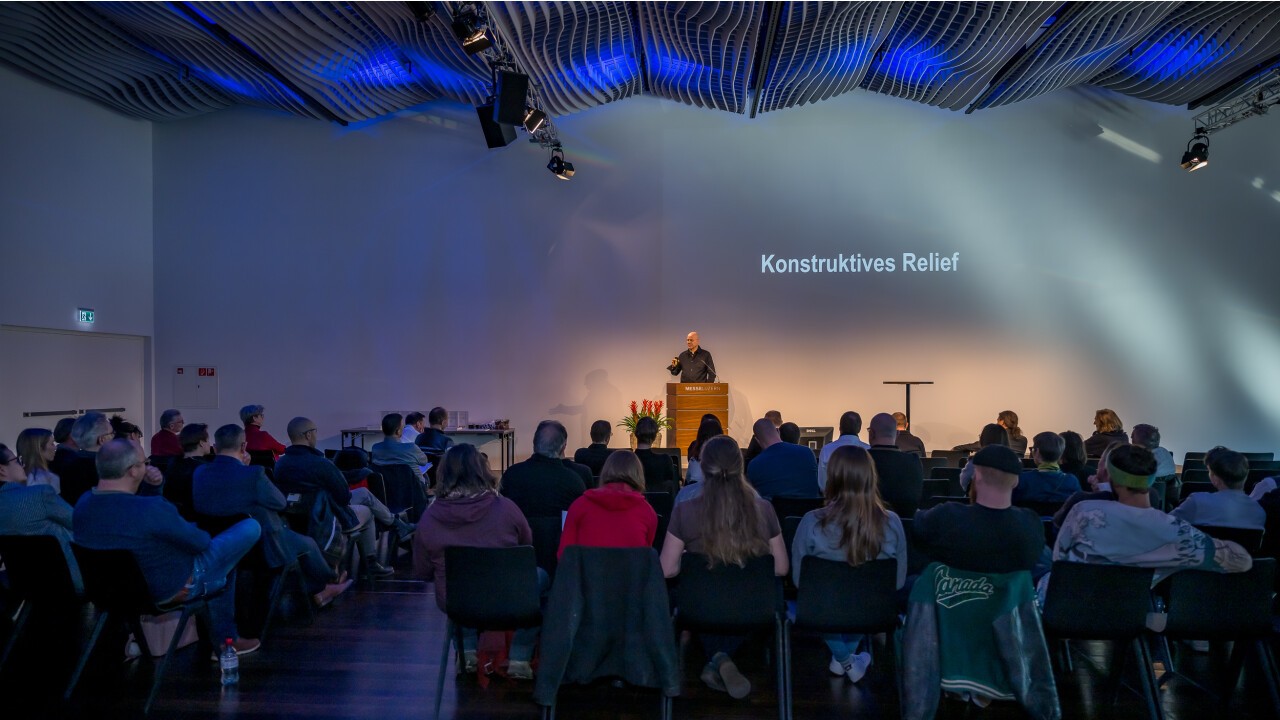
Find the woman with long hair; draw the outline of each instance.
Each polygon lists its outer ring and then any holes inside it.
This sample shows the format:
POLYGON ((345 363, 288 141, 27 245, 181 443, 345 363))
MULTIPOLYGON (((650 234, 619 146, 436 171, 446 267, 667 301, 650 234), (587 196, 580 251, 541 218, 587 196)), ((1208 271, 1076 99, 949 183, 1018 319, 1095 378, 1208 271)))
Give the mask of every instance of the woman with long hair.
MULTIPOLYGON (((679 574, 684 551, 704 555, 713 566, 722 564, 743 566, 751 558, 772 555, 775 575, 785 576, 788 569, 788 559, 778 520, 769 502, 760 498, 744 478, 742 454, 737 442, 727 436, 717 436, 708 440, 701 449, 701 461, 704 477, 701 494, 689 501, 677 504, 672 513, 660 558, 664 574, 669 578, 679 574)), ((737 668, 731 656, 745 638, 702 634, 700 638, 709 661, 699 676, 706 685, 740 700, 750 692, 750 683, 737 668)))
MULTIPOLYGON (((497 493, 498 481, 489 469, 487 462, 472 444, 459 444, 450 448, 441 460, 435 499, 421 516, 413 540, 413 559, 415 575, 421 579, 434 582, 436 601, 439 608, 444 611, 447 589, 445 583, 445 548, 454 546, 496 548, 532 544, 532 534, 529 524, 515 503, 497 493)), ((509 654, 508 677, 531 680, 532 674, 529 664, 538 635, 538 628, 516 631, 509 654)), ((475 672, 477 668, 478 630, 463 628, 463 672, 475 672)), ((546 575, 540 571, 539 578, 545 589, 546 575)))
POLYGON ((1081 434, 1069 430, 1059 433, 1065 442, 1063 454, 1060 461, 1060 469, 1064 472, 1076 476, 1082 488, 1089 488, 1088 479, 1096 472, 1096 468, 1088 463, 1088 457, 1084 447, 1084 441, 1081 434))
POLYGON ((22 431, 17 438, 16 447, 17 456, 25 468, 27 477, 27 485, 51 485, 56 492, 60 492, 60 477, 49 469, 56 454, 57 446, 51 431, 41 428, 29 428, 22 431))
POLYGON ((1123 424, 1115 411, 1107 407, 1096 411, 1094 422, 1095 432, 1086 440, 1084 446, 1088 457, 1099 457, 1110 446, 1117 443, 1124 444, 1129 444, 1129 436, 1124 430, 1123 424))
POLYGON ((650 547, 653 543, 658 521, 656 513, 643 494, 645 487, 643 466, 635 453, 629 450, 617 450, 609 455, 602 468, 599 487, 589 489, 570 505, 564 520, 558 557, 571 545, 599 547, 650 547))
POLYGON ((699 426, 696 438, 690 445, 688 449, 688 466, 685 477, 686 485, 702 481, 703 477, 701 465, 701 449, 710 438, 725 434, 719 419, 712 415, 703 419, 699 426))
POLYGON ((1008 435, 1007 445, 1020 457, 1025 456, 1027 450, 1028 442, 1019 425, 1018 415, 1012 409, 999 412, 996 423, 1006 430, 1008 435))
MULTIPOLYGON (((800 523, 793 541, 791 571, 794 584, 800 587, 802 559, 807 555, 857 566, 872 560, 893 559, 897 561, 897 588, 904 586, 907 570, 907 543, 903 526, 898 516, 886 507, 880 496, 878 476, 874 462, 867 450, 848 444, 836 450, 829 459, 824 507, 807 513, 800 523)), ((829 634, 822 637, 833 654, 828 668, 833 675, 844 675, 854 682, 860 682, 871 662, 870 653, 857 651, 865 636, 829 634)))

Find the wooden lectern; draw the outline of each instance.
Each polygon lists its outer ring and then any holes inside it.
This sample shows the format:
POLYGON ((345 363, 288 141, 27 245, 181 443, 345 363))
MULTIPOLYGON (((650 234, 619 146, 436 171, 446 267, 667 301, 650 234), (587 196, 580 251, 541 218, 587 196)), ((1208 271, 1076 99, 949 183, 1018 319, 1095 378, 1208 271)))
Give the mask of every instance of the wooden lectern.
POLYGON ((716 415, 727 432, 728 426, 728 383, 668 383, 666 405, 668 416, 673 420, 674 428, 667 432, 667 448, 679 448, 683 452, 696 438, 701 419, 704 414, 711 413, 716 415))

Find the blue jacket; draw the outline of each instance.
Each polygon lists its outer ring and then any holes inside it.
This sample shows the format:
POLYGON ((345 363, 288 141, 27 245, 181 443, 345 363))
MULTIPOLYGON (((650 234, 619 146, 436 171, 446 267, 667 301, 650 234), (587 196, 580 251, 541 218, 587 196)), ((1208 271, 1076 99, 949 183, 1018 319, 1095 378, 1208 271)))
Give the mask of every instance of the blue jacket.
POLYGON ((1081 490, 1079 482, 1075 475, 1059 471, 1031 469, 1020 473, 1018 485, 1013 490, 1012 499, 1013 503, 1025 502, 1062 502, 1081 490))
POLYGON ((280 543, 285 527, 278 513, 286 507, 285 497, 267 478, 263 467, 254 465, 247 466, 231 457, 218 455, 210 462, 196 467, 192 484, 192 501, 195 511, 201 514, 221 517, 246 514, 258 521, 263 531, 264 549, 268 563, 275 568, 289 562, 280 543))

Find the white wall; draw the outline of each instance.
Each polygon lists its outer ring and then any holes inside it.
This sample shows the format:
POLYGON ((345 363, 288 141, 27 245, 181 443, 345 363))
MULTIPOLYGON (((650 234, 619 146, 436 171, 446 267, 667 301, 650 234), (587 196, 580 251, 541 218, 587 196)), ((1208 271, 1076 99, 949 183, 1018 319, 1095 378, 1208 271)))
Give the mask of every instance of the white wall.
MULTIPOLYGON (((0 267, 0 324, 7 325, 151 337, 154 327, 152 241, 152 130, 149 122, 127 118, 74 95, 51 88, 7 68, 0 68, 0 97, 4 98, 4 111, 0 113, 0 267), (90 326, 78 323, 77 307, 94 308, 97 322, 90 326)), ((150 412, 130 415, 129 420, 151 427, 150 412)), ((57 377, 27 378, 26 382, 57 382, 57 377)), ((0 348, 0 352, 20 352, 21 348, 0 348)))
POLYGON ((471 109, 442 104, 348 129, 243 108, 155 128, 155 233, 157 406, 167 405, 173 365, 218 365, 222 408, 186 413, 188 421, 231 422, 240 404, 263 403, 276 436, 294 413, 313 416, 332 443, 339 427, 376 422, 379 409, 444 405, 477 419, 512 418, 525 454, 534 423, 546 416, 566 419, 575 445, 595 417, 619 418, 628 399, 662 396, 666 362, 695 328, 733 390, 733 433, 743 439, 751 420, 772 407, 801 424, 833 424, 845 408, 870 414, 901 408, 901 391, 882 380, 935 380, 912 396, 917 429, 932 449, 971 440, 1000 409, 1016 409, 1028 434, 1045 429, 1090 431, 1094 409, 1113 406, 1126 423, 1157 423, 1175 453, 1223 442, 1248 450, 1280 448, 1280 386, 1273 372, 1280 348, 1275 280, 1280 154, 1276 118, 1257 118, 1214 137, 1211 167, 1190 177, 1175 167, 1191 129, 1189 113, 1085 89, 967 116, 861 92, 752 120, 643 97, 556 120, 579 175, 567 184, 549 176, 542 151, 524 144, 487 152, 471 109), (760 255, 898 254, 961 251, 961 270, 950 274, 761 275, 760 255), (1154 163, 1099 138, 1099 124, 1162 156, 1154 163))

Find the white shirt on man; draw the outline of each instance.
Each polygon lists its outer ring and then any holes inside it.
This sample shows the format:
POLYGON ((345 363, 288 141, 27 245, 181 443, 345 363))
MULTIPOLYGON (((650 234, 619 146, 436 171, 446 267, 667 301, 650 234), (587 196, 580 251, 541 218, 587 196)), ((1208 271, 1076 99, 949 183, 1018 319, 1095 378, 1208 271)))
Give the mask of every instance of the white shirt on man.
POLYGON ((413 443, 419 434, 419 432, 412 426, 406 425, 400 436, 400 441, 404 443, 413 443))
POLYGON ((827 444, 821 449, 819 457, 818 480, 820 490, 825 491, 827 464, 832 454, 840 447, 851 445, 865 449, 869 449, 869 445, 861 440, 856 434, 846 434, 827 444))

